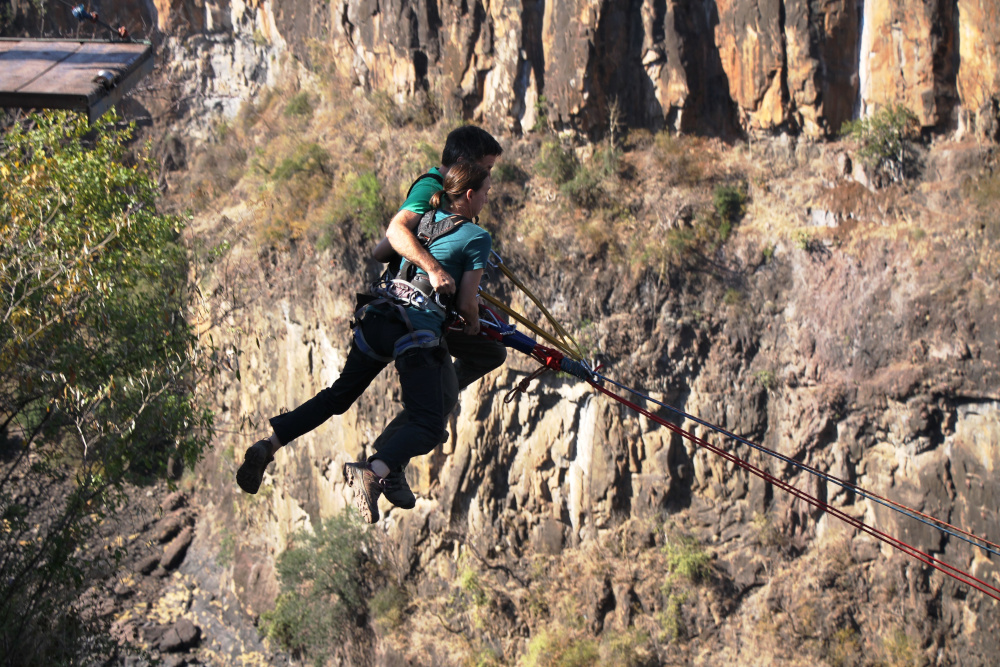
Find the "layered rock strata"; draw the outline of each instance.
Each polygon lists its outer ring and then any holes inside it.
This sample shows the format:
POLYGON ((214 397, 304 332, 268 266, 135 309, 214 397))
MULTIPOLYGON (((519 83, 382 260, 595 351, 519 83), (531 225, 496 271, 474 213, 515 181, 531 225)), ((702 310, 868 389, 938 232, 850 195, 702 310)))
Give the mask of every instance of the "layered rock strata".
MULTIPOLYGON (((158 43, 162 78, 175 83, 174 102, 199 113, 199 106, 232 115, 242 99, 275 80, 275 66, 285 52, 317 71, 333 66, 365 90, 386 92, 399 103, 431 104, 450 113, 516 131, 529 131, 540 122, 601 137, 611 123, 726 135, 738 131, 785 131, 819 137, 837 133, 844 122, 888 103, 903 103, 915 112, 924 128, 975 130, 981 138, 995 138, 1000 123, 1000 11, 991 0, 910 1, 898 0, 633 0, 626 2, 513 0, 420 2, 355 0, 316 4, 308 2, 158 0, 150 4, 114 3, 102 8, 102 16, 158 43)), ((5 30, 104 37, 92 27, 78 28, 69 13, 54 10, 41 16, 28 0, 7 0, 10 19, 5 30)))

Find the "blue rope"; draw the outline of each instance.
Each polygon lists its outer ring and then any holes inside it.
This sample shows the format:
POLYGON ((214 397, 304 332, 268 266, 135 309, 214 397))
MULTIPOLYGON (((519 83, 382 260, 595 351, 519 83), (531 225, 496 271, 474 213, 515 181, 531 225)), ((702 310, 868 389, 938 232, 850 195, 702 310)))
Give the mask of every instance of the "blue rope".
POLYGON ((772 456, 834 484, 848 491, 854 492, 863 497, 876 502, 892 510, 905 515, 929 526, 999 557, 1000 552, 986 545, 980 544, 967 537, 948 528, 932 522, 903 508, 896 506, 870 494, 859 487, 851 485, 820 471, 816 470, 777 452, 770 450, 712 424, 691 415, 679 409, 657 400, 609 378, 597 372, 593 372, 593 375, 637 396, 669 410, 682 417, 688 419, 748 446, 762 453, 772 456))

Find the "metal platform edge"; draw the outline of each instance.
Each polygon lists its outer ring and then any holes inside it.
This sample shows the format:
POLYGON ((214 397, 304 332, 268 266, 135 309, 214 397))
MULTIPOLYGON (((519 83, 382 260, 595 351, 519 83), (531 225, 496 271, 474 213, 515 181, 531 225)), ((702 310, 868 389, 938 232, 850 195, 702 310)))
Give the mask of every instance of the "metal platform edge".
POLYGON ((28 39, 34 42, 67 42, 108 44, 121 43, 141 44, 149 47, 130 67, 126 74, 110 89, 97 92, 93 95, 87 96, 48 95, 44 94, 19 95, 17 107, 31 109, 50 108, 86 112, 91 124, 115 104, 144 77, 153 71, 155 62, 153 44, 147 40, 134 40, 130 42, 89 39, 30 38, 0 37, 0 42, 16 42, 28 39))

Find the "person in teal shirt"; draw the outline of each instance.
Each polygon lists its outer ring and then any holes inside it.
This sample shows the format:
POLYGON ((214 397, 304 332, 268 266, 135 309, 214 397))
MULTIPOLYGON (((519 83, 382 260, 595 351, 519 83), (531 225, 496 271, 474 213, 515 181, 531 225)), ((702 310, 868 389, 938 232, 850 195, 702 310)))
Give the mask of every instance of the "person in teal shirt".
MULTIPOLYGON (((454 278, 417 239, 416 230, 423 214, 432 208, 429 200, 441 187, 441 183, 453 165, 464 162, 474 162, 490 170, 503 152, 502 146, 488 131, 473 125, 464 125, 449 133, 441 156, 441 166, 431 168, 413 183, 403 204, 390 222, 385 236, 373 251, 373 258, 391 265, 401 256, 417 266, 427 275, 435 291, 443 295, 453 294, 455 290, 454 278)), ((480 335, 469 335, 462 331, 447 331, 445 335, 449 351, 453 357, 459 391, 503 364, 507 355, 507 349, 500 343, 480 335)), ((390 481, 385 494, 386 498, 399 508, 412 508, 417 502, 406 480, 405 469, 390 473, 390 481)), ((387 426, 383 434, 373 445, 375 452, 380 449, 383 441, 404 424, 407 413, 403 412, 387 426)), ((449 415, 457 404, 457 392, 454 404, 446 410, 449 415)))

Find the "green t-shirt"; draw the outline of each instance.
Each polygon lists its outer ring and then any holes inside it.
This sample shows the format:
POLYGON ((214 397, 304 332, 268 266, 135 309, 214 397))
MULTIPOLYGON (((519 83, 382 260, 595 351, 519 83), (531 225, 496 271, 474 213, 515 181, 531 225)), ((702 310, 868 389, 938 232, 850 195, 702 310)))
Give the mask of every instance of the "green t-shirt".
MULTIPOLYGON (((399 210, 406 210, 421 215, 430 210, 429 200, 434 194, 442 189, 441 182, 433 178, 425 178, 421 177, 413 186, 411 191, 399 210)), ((443 178, 437 167, 431 167, 426 173, 433 174, 443 178)))
MULTIPOLYGON (((455 280, 456 290, 460 285, 464 272, 487 268, 493 241, 487 231, 471 221, 467 221, 450 233, 436 240, 428 247, 428 251, 455 280)), ((437 313, 409 308, 407 314, 415 329, 429 329, 440 335, 442 331, 443 317, 437 313)), ((440 220, 449 214, 439 210, 436 215, 436 220, 440 220)), ((424 272, 418 269, 418 273, 424 272)))

